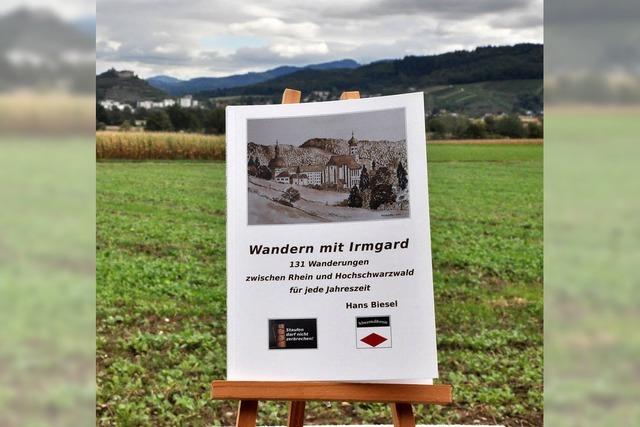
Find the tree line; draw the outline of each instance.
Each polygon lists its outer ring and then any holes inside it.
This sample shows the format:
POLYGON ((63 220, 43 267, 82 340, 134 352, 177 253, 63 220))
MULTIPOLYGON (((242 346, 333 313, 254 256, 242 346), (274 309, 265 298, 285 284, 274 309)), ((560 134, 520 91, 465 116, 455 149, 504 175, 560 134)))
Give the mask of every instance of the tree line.
POLYGON ((430 139, 480 139, 503 138, 543 138, 543 127, 542 122, 532 122, 524 123, 518 115, 514 114, 502 116, 486 116, 482 119, 471 119, 465 116, 450 114, 446 114, 428 118, 426 124, 428 135, 430 139))
MULTIPOLYGON (((225 134, 225 112, 223 108, 205 109, 174 106, 161 109, 127 108, 120 110, 115 107, 109 110, 105 109, 102 105, 97 104, 96 109, 97 130, 103 129, 107 126, 118 126, 123 130, 127 130, 134 126, 136 121, 145 121, 144 127, 146 131, 170 131, 212 134, 225 134)), ((543 126, 541 122, 534 122, 524 123, 517 114, 501 116, 487 116, 482 119, 472 119, 462 115, 450 114, 442 114, 426 118, 426 129, 430 139, 477 139, 500 138, 543 138, 543 126)))
POLYGON ((96 127, 98 131, 109 126, 118 126, 125 131, 134 126, 136 121, 145 121, 144 127, 146 131, 178 131, 211 134, 225 134, 225 112, 223 108, 206 109, 194 108, 183 108, 176 105, 164 108, 156 108, 152 109, 138 108, 133 109, 126 107, 122 110, 115 107, 108 109, 97 103, 96 108, 96 127))

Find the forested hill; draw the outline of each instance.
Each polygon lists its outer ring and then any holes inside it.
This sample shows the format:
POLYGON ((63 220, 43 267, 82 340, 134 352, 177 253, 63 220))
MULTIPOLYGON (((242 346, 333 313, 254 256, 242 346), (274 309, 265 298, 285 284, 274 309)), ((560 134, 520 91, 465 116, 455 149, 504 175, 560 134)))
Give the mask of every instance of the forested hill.
POLYGON ((146 81, 135 75, 124 75, 125 72, 121 72, 111 69, 96 76, 96 94, 97 100, 108 99, 134 104, 138 101, 152 99, 157 100, 168 97, 165 92, 152 86, 146 81))
POLYGON ((306 93, 323 90, 335 92, 346 90, 357 90, 369 94, 388 94, 423 89, 431 86, 513 80, 538 80, 543 78, 543 46, 539 44, 519 44, 514 46, 480 47, 472 51, 461 51, 429 56, 409 56, 396 60, 386 60, 364 65, 354 69, 330 70, 305 69, 261 83, 235 88, 199 93, 202 96, 243 95, 272 95, 281 93, 284 88, 289 87, 295 88, 306 93))

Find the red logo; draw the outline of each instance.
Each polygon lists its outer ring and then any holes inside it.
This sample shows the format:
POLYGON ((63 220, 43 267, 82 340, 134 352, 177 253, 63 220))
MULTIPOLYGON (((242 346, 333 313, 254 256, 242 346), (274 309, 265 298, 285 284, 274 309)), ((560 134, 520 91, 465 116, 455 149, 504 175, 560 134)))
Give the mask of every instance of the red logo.
POLYGON ((362 342, 373 347, 375 347, 388 340, 387 339, 387 338, 375 333, 371 333, 360 340, 362 342))

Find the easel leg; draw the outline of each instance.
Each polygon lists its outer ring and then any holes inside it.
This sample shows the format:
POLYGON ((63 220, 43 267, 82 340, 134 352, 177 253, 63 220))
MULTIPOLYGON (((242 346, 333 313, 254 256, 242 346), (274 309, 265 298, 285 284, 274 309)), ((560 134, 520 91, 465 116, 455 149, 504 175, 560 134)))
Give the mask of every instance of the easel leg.
POLYGON ((236 427, 256 427, 258 400, 240 400, 239 407, 237 416, 236 427))
POLYGON ((415 427, 415 419, 412 408, 411 404, 405 403, 392 403, 391 406, 393 421, 395 427, 415 427))
POLYGON ((288 427, 302 427, 304 422, 305 401, 291 401, 289 408, 288 423, 288 427))

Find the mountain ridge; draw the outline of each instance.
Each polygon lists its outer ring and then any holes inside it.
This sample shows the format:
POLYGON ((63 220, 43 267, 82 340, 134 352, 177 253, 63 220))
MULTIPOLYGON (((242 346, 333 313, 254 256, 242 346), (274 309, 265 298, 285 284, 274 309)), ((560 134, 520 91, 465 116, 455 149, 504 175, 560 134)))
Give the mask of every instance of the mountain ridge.
POLYGON ((231 88, 249 85, 259 83, 290 74, 303 69, 325 70, 340 69, 352 69, 361 65, 352 59, 341 59, 343 60, 332 61, 324 63, 312 64, 300 67, 287 65, 277 67, 261 72, 252 72, 221 77, 198 77, 186 80, 182 80, 168 75, 160 75, 147 78, 146 81, 152 86, 162 90, 172 95, 177 96, 188 94, 196 94, 204 91, 211 90, 231 88))
POLYGON ((389 94, 410 91, 429 86, 505 80, 543 79, 543 44, 517 44, 512 46, 495 46, 479 47, 470 51, 459 51, 427 56, 407 56, 401 59, 378 61, 348 70, 321 70, 306 69, 260 83, 240 87, 200 93, 202 97, 239 95, 269 95, 282 92, 286 87, 293 87, 306 93, 316 90, 344 91, 357 89, 364 93, 389 94))

